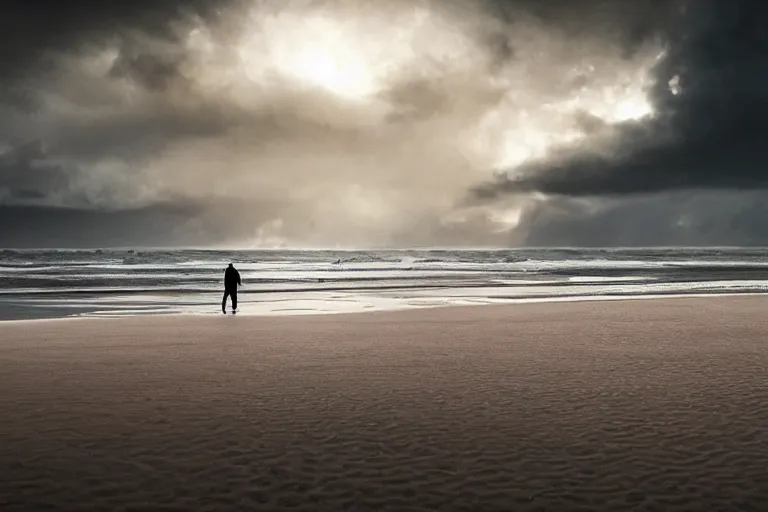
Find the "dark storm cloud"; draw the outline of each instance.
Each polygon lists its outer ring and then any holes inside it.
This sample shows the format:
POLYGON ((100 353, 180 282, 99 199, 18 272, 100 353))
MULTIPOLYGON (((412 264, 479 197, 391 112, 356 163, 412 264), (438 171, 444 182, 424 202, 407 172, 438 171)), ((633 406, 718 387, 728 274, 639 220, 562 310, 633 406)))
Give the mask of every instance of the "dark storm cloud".
MULTIPOLYGON (((388 246, 529 244, 602 240, 605 244, 652 240, 653 232, 639 229, 640 218, 655 226, 658 240, 673 240, 675 235, 712 240, 729 222, 678 223, 681 212, 657 207, 664 202, 604 203, 598 196, 706 187, 744 188, 755 185, 764 109, 758 30, 765 8, 748 2, 569 0, 478 0, 414 1, 302 0, 272 3, 259 0, 139 0, 130 2, 11 0, 0 13, 0 217, 18 219, 0 228, 0 246, 188 245, 278 243, 317 246, 354 244, 388 246), (541 110, 542 104, 564 105, 582 91, 618 90, 657 53, 659 40, 666 41, 666 54, 654 68, 656 119, 616 124, 604 112, 569 103, 564 114, 541 110), (584 145, 551 149, 543 160, 528 160, 512 173, 475 188, 471 207, 456 203, 499 162, 499 148, 509 142, 507 129, 526 131, 521 111, 531 111, 533 141, 549 129, 574 129, 586 137, 584 145), (531 202, 530 192, 586 197, 600 208, 585 207, 577 200, 531 202), (375 91, 363 100, 355 95, 373 75, 375 91), (518 195, 526 206, 517 227, 514 221, 518 195), (677 75, 682 94, 673 95, 667 83, 677 75), (390 56, 394 65, 381 73, 374 65, 390 56), (329 66, 323 62, 324 51, 342 60, 329 66), (636 230, 621 232, 622 218, 636 230), (643 207, 656 208, 652 219, 643 213, 643 207), (313 69, 302 51, 320 63, 313 69)), ((742 196, 734 193, 722 210, 735 219, 742 196)), ((689 218, 706 215, 705 202, 689 202, 689 218)), ((752 197, 747 217, 764 212, 758 199, 752 197)), ((744 222, 743 233, 757 233, 762 227, 744 222)))
MULTIPOLYGON (((94 176, 105 172, 89 171, 89 167, 105 158, 124 162, 124 181, 131 182, 129 162, 142 162, 180 137, 197 138, 224 131, 234 115, 207 99, 189 99, 181 109, 162 98, 162 91, 182 80, 179 68, 186 58, 179 38, 187 32, 177 29, 176 24, 191 20, 213 20, 229 0, 142 0, 126 2, 106 2, 98 0, 77 0, 62 2, 51 0, 8 0, 0 8, 0 204, 103 208, 110 195, 96 189, 102 200, 94 200, 90 191, 94 176), (114 48, 115 56, 109 68, 89 74, 82 63, 83 56, 97 55, 106 48, 114 48), (118 81, 135 83, 138 89, 129 97, 118 81), (153 90, 159 95, 150 99, 153 90)), ((17 227, 6 224, 8 231, 17 231, 17 227)), ((32 215, 32 219, 39 221, 46 217, 32 215)))
POLYGON ((671 191, 662 193, 600 200, 568 197, 552 197, 533 206, 524 214, 525 233, 520 233, 522 244, 532 246, 591 246, 596 247, 619 246, 768 246, 768 197, 760 191, 671 191))
POLYGON ((473 193, 474 198, 483 201, 521 192, 533 191, 570 196, 584 196, 644 193, 680 189, 738 189, 765 188, 768 184, 768 160, 766 120, 768 116, 768 36, 765 27, 768 22, 768 3, 750 0, 722 2, 713 0, 688 2, 666 35, 666 53, 654 70, 655 84, 651 94, 657 112, 654 119, 615 126, 613 135, 604 143, 592 145, 588 139, 582 146, 553 151, 548 157, 499 175, 494 181, 478 186, 473 193))
POLYGON ((46 206, 0 205, 0 218, 11 220, 0 231, 0 247, 61 248, 98 247, 154 247, 183 246, 196 247, 222 245, 234 246, 245 238, 253 235, 253 225, 247 221, 258 223, 269 220, 282 206, 265 201, 259 205, 238 201, 191 201, 182 199, 133 208, 109 209, 46 206))
POLYGON ((649 0, 641 1, 589 0, 487 0, 490 7, 496 15, 508 22, 515 22, 519 16, 534 17, 543 22, 566 30, 574 36, 582 36, 588 32, 607 31, 620 35, 626 44, 628 50, 656 35, 663 29, 669 26, 671 17, 686 0, 649 0))
POLYGON ((45 199, 54 191, 65 189, 68 185, 68 176, 60 168, 47 162, 44 148, 41 142, 35 141, 0 153, 0 202, 33 202, 45 199))
POLYGON ((128 32, 133 28, 160 38, 173 38, 174 34, 169 29, 169 23, 186 15, 213 16, 228 0, 134 0, 123 2, 108 2, 100 0, 71 0, 64 2, 53 0, 5 0, 0 11, 0 76, 5 83, 20 78, 28 72, 43 70, 53 57, 52 53, 74 51, 86 46, 98 44, 99 40, 128 32))
POLYGON ((167 88, 171 82, 180 78, 180 65, 184 57, 171 55, 165 56, 137 51, 131 51, 123 49, 110 70, 110 75, 119 78, 129 77, 133 79, 145 88, 153 90, 161 90, 167 88))
MULTIPOLYGON (((4 219, 13 219, 5 229, 0 229, 0 247, 49 248, 72 248, 136 246, 166 246, 170 237, 176 244, 201 245, 201 240, 193 230, 186 230, 184 226, 201 213, 195 208, 176 206, 169 207, 157 206, 140 209, 132 209, 111 212, 80 208, 70 208, 18 206, 0 206, 0 216, 4 219)), ((206 234, 207 240, 215 230, 206 234)))

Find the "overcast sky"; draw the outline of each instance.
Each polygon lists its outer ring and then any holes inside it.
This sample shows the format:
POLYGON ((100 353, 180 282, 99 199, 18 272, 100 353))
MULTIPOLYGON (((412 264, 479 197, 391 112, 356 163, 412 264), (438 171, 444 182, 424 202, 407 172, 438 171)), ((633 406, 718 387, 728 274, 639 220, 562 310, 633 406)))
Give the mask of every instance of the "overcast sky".
POLYGON ((768 2, 757 0, 377 0, 134 0, 130 2, 5 0, 0 21, 0 247, 209 246, 254 247, 373 247, 577 245, 768 245, 768 133, 764 127, 768 109, 768 2))

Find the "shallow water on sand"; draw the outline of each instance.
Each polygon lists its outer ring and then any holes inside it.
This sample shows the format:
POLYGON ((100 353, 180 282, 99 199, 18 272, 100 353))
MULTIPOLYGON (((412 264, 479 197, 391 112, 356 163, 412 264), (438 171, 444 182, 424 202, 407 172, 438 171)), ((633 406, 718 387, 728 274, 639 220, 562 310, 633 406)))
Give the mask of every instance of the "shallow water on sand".
POLYGON ((245 251, 179 250, 0 250, 0 319, 43 318, 77 315, 127 315, 169 313, 219 314, 224 267, 232 261, 240 271, 244 282, 239 295, 240 313, 273 315, 340 312, 513 302, 574 300, 681 295, 766 293, 768 286, 768 248, 592 249, 568 249, 343 251, 327 250, 269 250, 245 251))

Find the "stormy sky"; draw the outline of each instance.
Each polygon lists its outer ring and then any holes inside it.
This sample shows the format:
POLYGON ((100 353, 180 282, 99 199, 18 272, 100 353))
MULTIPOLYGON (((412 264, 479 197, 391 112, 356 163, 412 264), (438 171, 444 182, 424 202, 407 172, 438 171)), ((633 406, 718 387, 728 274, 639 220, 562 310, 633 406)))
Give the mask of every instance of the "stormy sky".
POLYGON ((768 245, 768 139, 764 126, 768 112, 768 4, 758 0, 377 0, 134 0, 130 2, 6 0, 0 20, 0 247, 99 247, 116 246, 311 247, 768 245))

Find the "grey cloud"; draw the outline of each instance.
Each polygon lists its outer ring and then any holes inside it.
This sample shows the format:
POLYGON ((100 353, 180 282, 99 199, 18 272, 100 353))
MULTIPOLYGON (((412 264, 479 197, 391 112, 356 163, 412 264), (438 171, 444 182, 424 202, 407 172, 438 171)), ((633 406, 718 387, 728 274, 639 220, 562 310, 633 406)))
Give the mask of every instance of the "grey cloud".
POLYGON ((128 52, 123 49, 110 71, 110 76, 121 78, 129 77, 135 80, 145 88, 153 90, 164 89, 170 86, 171 82, 180 78, 180 67, 182 58, 178 56, 165 56, 144 52, 128 52))
POLYGON ((475 187, 472 195, 479 200, 491 200, 506 194, 532 191, 569 196, 632 194, 679 189, 741 189, 766 188, 768 177, 764 170, 768 157, 765 151, 765 120, 768 116, 768 69, 764 64, 768 46, 762 42, 763 25, 768 18, 768 9, 763 2, 743 0, 736 2, 691 2, 678 18, 676 28, 668 35, 666 55, 655 68, 655 86, 652 92, 657 111, 653 119, 616 127, 615 136, 606 144, 588 140, 579 147, 563 148, 536 162, 531 162, 502 174, 494 180, 475 187), (679 80, 681 89, 677 95, 668 87, 672 79, 679 80))
POLYGON ((712 246, 765 246, 768 242, 768 198, 763 192, 733 191, 673 191, 618 199, 553 197, 531 206, 522 217, 523 244, 533 246, 712 246))
MULTIPOLYGON (((697 4, 700 12, 679 17, 682 2, 452 0, 442 3, 393 1, 374 4, 322 1, 272 3, 240 0, 137 1, 119 5, 82 0, 66 7, 41 2, 13 2, 0 22, 0 150, 13 156, 29 141, 42 141, 44 149, 26 156, 0 157, 0 201, 6 214, 20 215, 18 226, 0 229, 0 245, 180 245, 274 243, 317 245, 503 245, 601 239, 607 244, 651 240, 653 233, 635 230, 636 237, 621 232, 621 219, 658 226, 657 239, 664 242, 683 236, 675 224, 678 212, 630 198, 625 207, 595 197, 703 187, 745 188, 762 182, 757 171, 763 112, 757 52, 745 41, 756 32, 742 27, 730 34, 720 3, 697 4), (416 52, 410 61, 382 72, 376 94, 362 99, 333 93, 265 69, 252 78, 239 68, 239 46, 245 35, 279 38, 279 44, 312 49, 329 42, 307 35, 301 23, 316 11, 333 20, 335 15, 368 17, 386 20, 373 27, 383 32, 357 34, 356 22, 340 29, 353 31, 354 38, 339 43, 346 51, 383 37, 387 52, 416 52), (510 173, 488 182, 505 130, 525 126, 523 112, 611 81, 614 74, 631 71, 660 37, 667 38, 667 53, 654 70, 656 84, 651 92, 658 115, 652 122, 612 123, 585 108, 555 114, 553 129, 576 130, 587 137, 581 145, 550 149, 542 160, 530 159, 510 173), (426 17, 407 46, 385 30, 413 20, 422 8, 426 17), (558 205, 530 199, 537 193, 590 198, 586 203, 565 200, 558 205), (519 225, 497 219, 525 204, 519 225), (666 82, 679 75, 683 94, 671 95, 666 82), (297 14, 284 28, 278 13, 297 14), (196 32, 205 36, 197 47, 188 41, 196 32), (656 208, 659 218, 649 219, 643 208, 656 208), (582 204, 600 204, 605 217, 582 204), (470 189, 471 204, 461 202, 470 189)), ((311 71, 318 79, 355 80, 355 61, 323 63, 311 71)), ((728 223, 691 224, 686 239, 730 239, 728 223)), ((254 61, 275 64, 263 41, 254 46, 254 61)), ((738 1, 734 20, 755 15, 738 1)), ((738 200, 721 207, 738 218, 738 200)), ((758 215, 762 211, 756 198, 745 216, 758 215)), ((365 65, 387 57, 371 50, 365 65)))
POLYGON ((27 203, 32 203, 45 200, 52 194, 66 189, 69 184, 69 176, 60 168, 47 162, 45 152, 41 142, 35 141, 0 152, 0 204, 27 203))
POLYGON ((47 69, 53 53, 76 51, 97 41, 136 29, 157 37, 171 38, 175 35, 169 28, 169 23, 185 16, 215 16, 228 0, 135 0, 128 2, 103 2, 99 0, 76 0, 65 2, 52 2, 45 0, 7 0, 3 5, 0 20, 0 74, 5 82, 20 78, 30 72, 41 72, 47 69))
MULTIPOLYGON (((350 239, 347 229, 336 231, 340 247, 359 244, 369 247, 420 247, 455 246, 458 239, 465 246, 641 246, 765 246, 768 242, 768 198, 758 192, 687 192, 677 191, 622 199, 588 198, 552 198, 532 203, 525 209, 518 228, 499 229, 480 209, 462 223, 447 224, 428 216, 412 217, 422 228, 418 233, 405 228, 384 233, 371 232, 364 224, 360 226, 357 240, 350 239)), ((67 208, 0 206, 0 217, 13 220, 0 234, 0 247, 90 247, 205 246, 218 245, 242 247, 246 240, 259 247, 257 237, 262 236, 269 244, 311 247, 329 247, 328 227, 323 217, 303 217, 293 205, 285 203, 257 206, 250 202, 199 203, 175 202, 170 204, 112 211, 67 208)))

